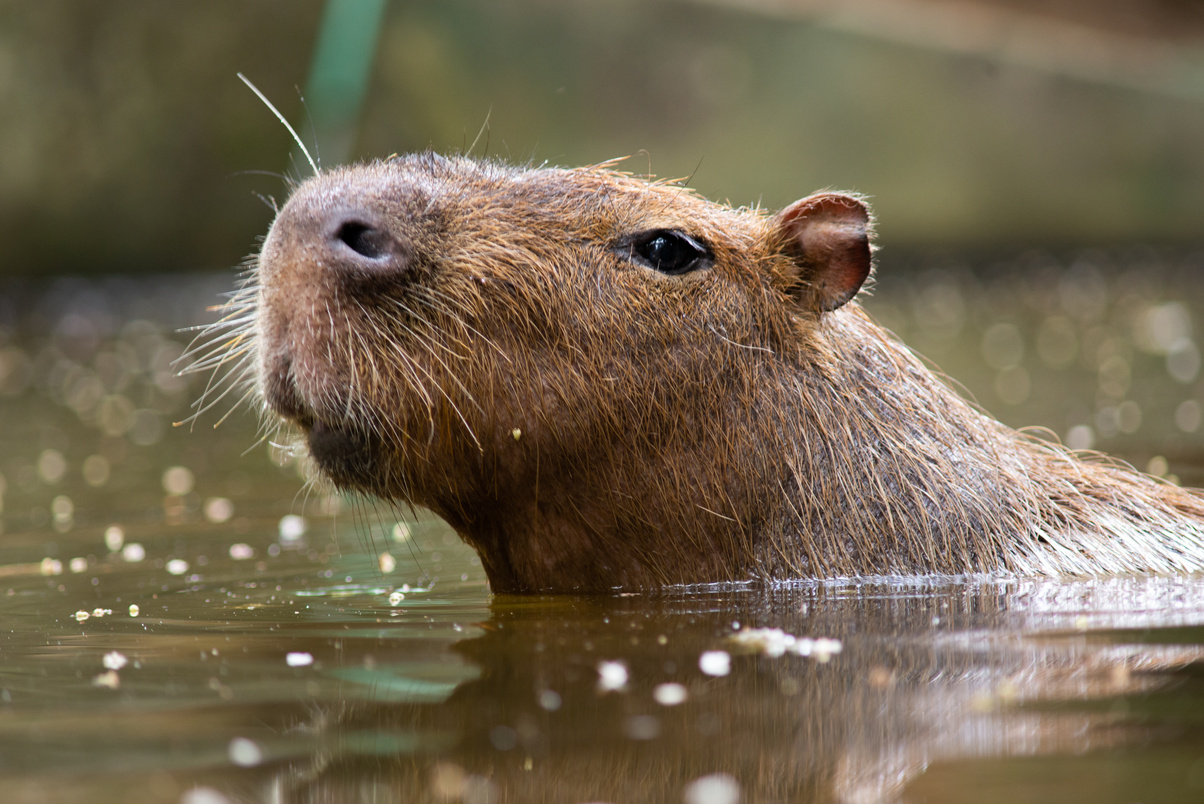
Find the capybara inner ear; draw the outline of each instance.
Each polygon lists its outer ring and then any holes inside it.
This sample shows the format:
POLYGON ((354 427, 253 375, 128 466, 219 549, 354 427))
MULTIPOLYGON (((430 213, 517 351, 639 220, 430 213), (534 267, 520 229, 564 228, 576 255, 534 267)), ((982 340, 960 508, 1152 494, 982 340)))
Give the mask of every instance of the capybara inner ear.
POLYGON ((774 218, 783 252, 791 258, 799 269, 796 296, 805 304, 823 311, 835 310, 852 299, 865 281, 871 271, 870 226, 869 213, 864 203, 854 197, 835 193, 820 193, 797 201, 777 214, 774 218))

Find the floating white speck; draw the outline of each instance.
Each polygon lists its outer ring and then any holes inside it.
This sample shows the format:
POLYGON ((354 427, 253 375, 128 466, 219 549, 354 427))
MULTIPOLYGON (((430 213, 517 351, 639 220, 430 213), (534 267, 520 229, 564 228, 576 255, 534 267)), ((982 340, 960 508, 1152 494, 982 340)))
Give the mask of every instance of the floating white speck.
POLYGON ((122 549, 122 559, 128 562, 135 563, 144 560, 146 554, 143 546, 138 543, 127 543, 122 549))
POLYGON ((839 640, 824 638, 815 639, 812 650, 812 655, 816 661, 823 663, 828 661, 832 655, 839 654, 842 650, 842 644, 839 640))
POLYGON ((73 557, 69 563, 69 568, 72 573, 81 573, 87 570, 88 566, 88 562, 86 558, 82 557, 73 557))
POLYGON ((124 542, 124 530, 118 525, 111 525, 106 530, 104 534, 105 545, 110 552, 116 552, 122 549, 124 542))
POLYGON ((674 706, 683 703, 687 698, 687 690, 683 685, 676 683, 664 683, 659 685, 654 689, 653 694, 654 699, 660 704, 664 706, 674 706))
MULTIPOLYGON (((747 628, 731 636, 732 641, 751 648, 771 657, 780 657, 788 651, 799 653, 800 640, 793 635, 789 634, 778 628, 747 628)), ((810 653, 810 640, 806 639, 805 652, 810 653)))
POLYGON ((298 515, 290 515, 285 515, 280 519, 278 527, 278 532, 280 540, 284 542, 293 542, 298 540, 302 537, 306 530, 307 524, 304 518, 298 515))
POLYGON ((50 558, 44 558, 40 565, 40 571, 42 575, 47 576, 60 575, 63 569, 61 561, 50 558))
POLYGON ((92 616, 88 611, 80 610, 74 614, 75 619, 79 622, 84 622, 92 616))
POLYGON ((92 682, 94 686, 112 689, 117 689, 120 684, 120 678, 118 674, 115 670, 109 670, 93 678, 92 682))
POLYGON ((103 656, 102 662, 104 667, 109 670, 119 670, 128 664, 128 658, 124 655, 117 651, 111 651, 103 656))
POLYGON ((396 561, 392 555, 388 552, 384 552, 379 555, 378 562, 381 573, 391 573, 396 567, 396 561))
POLYGON ((138 616, 140 612, 139 606, 135 604, 131 604, 129 607, 129 616, 134 617, 138 616))
POLYGON ((192 490, 195 480, 192 471, 185 467, 177 466, 165 470, 161 479, 163 488, 168 494, 179 495, 187 494, 192 490))
POLYGON ((602 661, 596 666, 599 674, 598 691, 603 692, 620 691, 624 689, 628 680, 628 672, 624 663, 619 661, 602 661))
POLYGON ((303 667, 312 665, 314 661, 314 657, 309 652, 289 652, 286 657, 286 662, 289 667, 303 667))
POLYGON ((55 450, 49 449, 42 452, 37 463, 38 473, 43 481, 49 484, 57 483, 65 475, 68 465, 62 454, 55 450))
POLYGON ((230 800, 217 790, 207 787, 195 787, 185 792, 182 796, 179 804, 231 804, 230 800))
POLYGON ((403 522, 397 522, 392 529, 392 539, 396 542, 407 542, 411 537, 411 530, 408 524, 403 522))
POLYGON ((690 782, 683 791, 683 798, 686 804, 736 804, 740 801, 741 793, 739 782, 730 775, 720 773, 701 777, 690 782))
POLYGON ((112 614, 112 610, 107 608, 100 608, 98 607, 92 611, 92 617, 98 618, 106 616, 112 614))
POLYGON ((188 571, 189 567, 188 562, 182 559, 172 559, 167 562, 166 567, 167 572, 173 575, 182 575, 188 571))
POLYGON ((231 545, 229 549, 229 556, 235 560, 246 560, 254 557, 254 550, 250 545, 243 543, 237 543, 231 545))
POLYGON ((401 592, 395 591, 389 595, 388 601, 391 606, 399 606, 406 596, 401 592))
POLYGON ((539 692, 537 699, 541 708, 549 712, 559 710, 562 704, 562 697, 556 692, 550 689, 546 689, 539 692))
POLYGON ((241 767, 253 767, 263 762, 263 753, 258 744, 248 738, 236 737, 229 742, 228 749, 228 756, 232 763, 241 767))
POLYGON ((824 638, 813 639, 808 637, 797 637, 778 628, 746 628, 731 637, 732 642, 751 648, 772 658, 776 658, 788 653, 806 657, 811 657, 820 662, 827 662, 832 655, 842 652, 842 644, 839 640, 824 638))
POLYGON ((520 428, 514 428, 511 432, 512 437, 516 442, 520 440, 522 435, 522 432, 520 428))
POLYGON ((705 673, 712 676, 727 676, 730 672, 730 656, 726 651, 716 650, 703 652, 699 659, 699 668, 705 673))
POLYGON ((204 505, 204 514, 207 520, 216 524, 224 523, 232 518, 234 511, 233 503, 228 498, 214 497, 207 500, 204 505))

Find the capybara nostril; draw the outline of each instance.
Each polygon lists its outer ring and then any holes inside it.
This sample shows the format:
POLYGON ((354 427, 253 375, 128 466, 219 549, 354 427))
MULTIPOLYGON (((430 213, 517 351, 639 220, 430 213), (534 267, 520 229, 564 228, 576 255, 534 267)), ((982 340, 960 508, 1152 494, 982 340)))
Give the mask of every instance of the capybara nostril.
POLYGON ((405 236, 390 230, 386 222, 375 222, 375 216, 355 209, 336 209, 326 214, 324 229, 327 233, 326 247, 329 258, 322 261, 325 268, 341 278, 372 282, 397 278, 404 275, 413 263, 411 244, 405 236))
POLYGON ((390 253, 390 236, 382 230, 355 220, 346 222, 337 228, 335 237, 353 251, 367 259, 376 260, 386 256, 390 253))

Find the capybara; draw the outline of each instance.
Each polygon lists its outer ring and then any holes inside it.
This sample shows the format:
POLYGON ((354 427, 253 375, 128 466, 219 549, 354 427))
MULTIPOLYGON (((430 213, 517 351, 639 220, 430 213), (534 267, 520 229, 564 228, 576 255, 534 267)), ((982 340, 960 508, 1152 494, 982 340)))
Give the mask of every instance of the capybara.
POLYGON ((298 185, 275 219, 246 283, 214 331, 227 333, 197 365, 242 362, 269 415, 296 425, 317 467, 334 485, 433 510, 478 551, 494 592, 591 592, 709 582, 909 573, 1082 573, 1191 571, 1204 567, 1204 500, 1189 491, 1018 433, 966 403, 853 300, 872 270, 872 221, 865 202, 853 195, 819 192, 774 213, 714 204, 678 185, 630 176, 609 165, 572 169, 514 167, 490 161, 425 153, 324 171, 298 185))

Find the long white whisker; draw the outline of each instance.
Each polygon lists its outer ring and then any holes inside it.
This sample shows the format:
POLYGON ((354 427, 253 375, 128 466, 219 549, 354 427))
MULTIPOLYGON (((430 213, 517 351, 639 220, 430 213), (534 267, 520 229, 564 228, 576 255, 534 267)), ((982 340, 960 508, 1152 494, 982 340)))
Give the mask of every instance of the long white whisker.
POLYGON ((240 72, 236 74, 269 109, 285 127, 306 158, 315 176, 321 172, 301 139, 293 127, 282 114, 251 81, 240 72))

